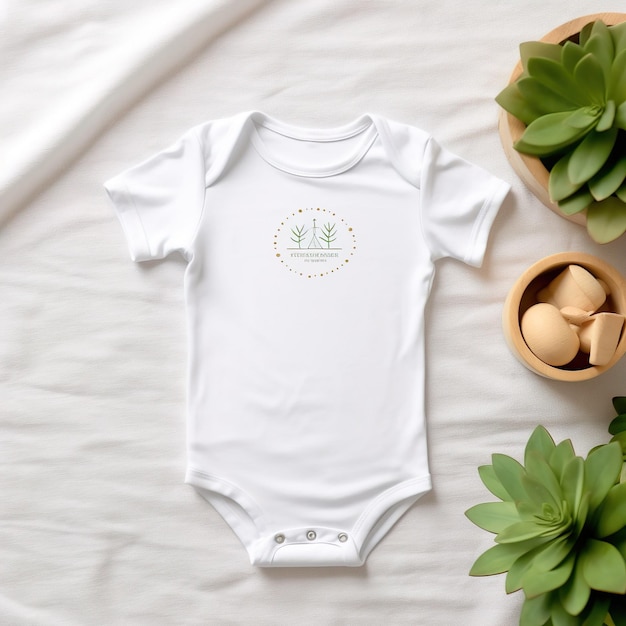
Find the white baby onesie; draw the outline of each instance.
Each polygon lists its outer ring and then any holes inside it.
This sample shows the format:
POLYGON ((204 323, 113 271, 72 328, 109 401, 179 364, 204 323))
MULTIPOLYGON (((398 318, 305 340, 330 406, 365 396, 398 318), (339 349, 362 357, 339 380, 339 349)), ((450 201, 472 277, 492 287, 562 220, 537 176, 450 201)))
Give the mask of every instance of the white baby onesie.
POLYGON ((481 264, 491 225, 509 185, 443 149, 424 131, 368 114, 339 129, 313 130, 289 126, 256 111, 198 125, 168 149, 104 183, 122 224, 133 260, 161 259, 177 251, 186 259, 185 292, 189 340, 188 405, 188 462, 186 480, 216 508, 244 544, 252 564, 260 566, 358 566, 403 513, 430 487, 424 414, 424 309, 431 287, 436 260, 449 255, 476 267, 481 264))

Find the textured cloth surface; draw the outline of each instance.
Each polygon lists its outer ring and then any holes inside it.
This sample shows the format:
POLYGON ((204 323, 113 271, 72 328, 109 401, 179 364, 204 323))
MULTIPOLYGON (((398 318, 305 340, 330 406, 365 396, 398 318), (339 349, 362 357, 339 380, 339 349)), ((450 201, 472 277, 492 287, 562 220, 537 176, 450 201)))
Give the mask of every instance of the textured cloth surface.
MULTIPOLYGON (((0 7, 0 81, 0 255, 0 624, 27 625, 382 624, 496 626, 517 624, 522 597, 505 595, 503 578, 473 579, 466 574, 475 558, 491 544, 491 537, 468 522, 462 512, 489 497, 475 470, 497 451, 519 457, 531 430, 541 422, 559 439, 570 437, 580 454, 605 440, 613 395, 626 395, 626 360, 598 379, 578 384, 554 383, 532 374, 514 359, 503 340, 500 319, 503 301, 514 280, 533 262, 555 252, 578 250, 596 254, 626 274, 623 240, 603 247, 592 243, 583 229, 554 215, 529 193, 507 163, 497 133, 498 108, 493 98, 506 82, 518 56, 518 42, 537 38, 565 21, 594 10, 583 0, 457 3, 450 0, 390 1, 322 0, 318 2, 205 0, 105 2, 10 0, 0 7), (439 261, 426 323, 428 438, 433 487, 396 525, 360 568, 261 570, 251 567, 236 537, 219 516, 184 483, 186 331, 182 298, 184 262, 131 264, 117 221, 101 185, 107 178, 168 145, 194 124, 256 108, 300 126, 340 126, 368 110, 425 129, 447 148, 510 183, 513 188, 495 222, 481 270, 447 259, 439 261)), ((601 9, 621 11, 624 3, 610 0, 601 9)))

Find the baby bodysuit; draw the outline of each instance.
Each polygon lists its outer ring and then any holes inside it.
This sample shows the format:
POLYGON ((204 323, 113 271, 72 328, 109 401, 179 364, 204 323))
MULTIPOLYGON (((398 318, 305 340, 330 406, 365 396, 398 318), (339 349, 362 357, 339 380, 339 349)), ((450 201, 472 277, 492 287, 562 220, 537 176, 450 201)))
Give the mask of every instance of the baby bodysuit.
POLYGON ((287 125, 256 111, 195 126, 167 149, 104 183, 124 230, 133 261, 160 259, 178 251, 187 262, 184 283, 189 342, 187 456, 186 479, 223 517, 244 545, 253 566, 362 566, 373 547, 420 496, 431 488, 424 414, 424 311, 438 258, 453 257, 473 266, 480 266, 493 220, 509 188, 505 183, 440 147, 430 135, 416 128, 368 114, 340 128, 311 130, 287 125))

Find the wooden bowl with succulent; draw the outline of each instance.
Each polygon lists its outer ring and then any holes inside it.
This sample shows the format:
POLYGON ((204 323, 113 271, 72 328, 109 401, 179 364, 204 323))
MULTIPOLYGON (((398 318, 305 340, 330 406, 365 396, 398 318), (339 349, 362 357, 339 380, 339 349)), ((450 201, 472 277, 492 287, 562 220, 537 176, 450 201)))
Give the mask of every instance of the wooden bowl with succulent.
POLYGON ((544 204, 561 215, 586 226, 591 237, 598 243, 612 242, 626 231, 626 13, 603 13, 583 17, 563 25, 539 40, 520 44, 520 62, 514 71, 508 84, 495 99, 503 110, 500 118, 499 129, 507 157, 520 177, 544 204))

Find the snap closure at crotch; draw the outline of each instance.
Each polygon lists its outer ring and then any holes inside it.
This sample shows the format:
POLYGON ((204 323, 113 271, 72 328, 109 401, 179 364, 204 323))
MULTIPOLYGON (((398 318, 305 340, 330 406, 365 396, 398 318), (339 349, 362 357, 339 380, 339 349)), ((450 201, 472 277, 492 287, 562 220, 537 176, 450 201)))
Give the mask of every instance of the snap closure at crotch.
POLYGON ((351 534, 340 528, 334 528, 318 526, 310 527, 274 529, 273 533, 259 539, 256 545, 256 549, 251 559, 252 564, 263 567, 303 567, 336 566, 359 566, 364 563, 354 538, 351 534))

